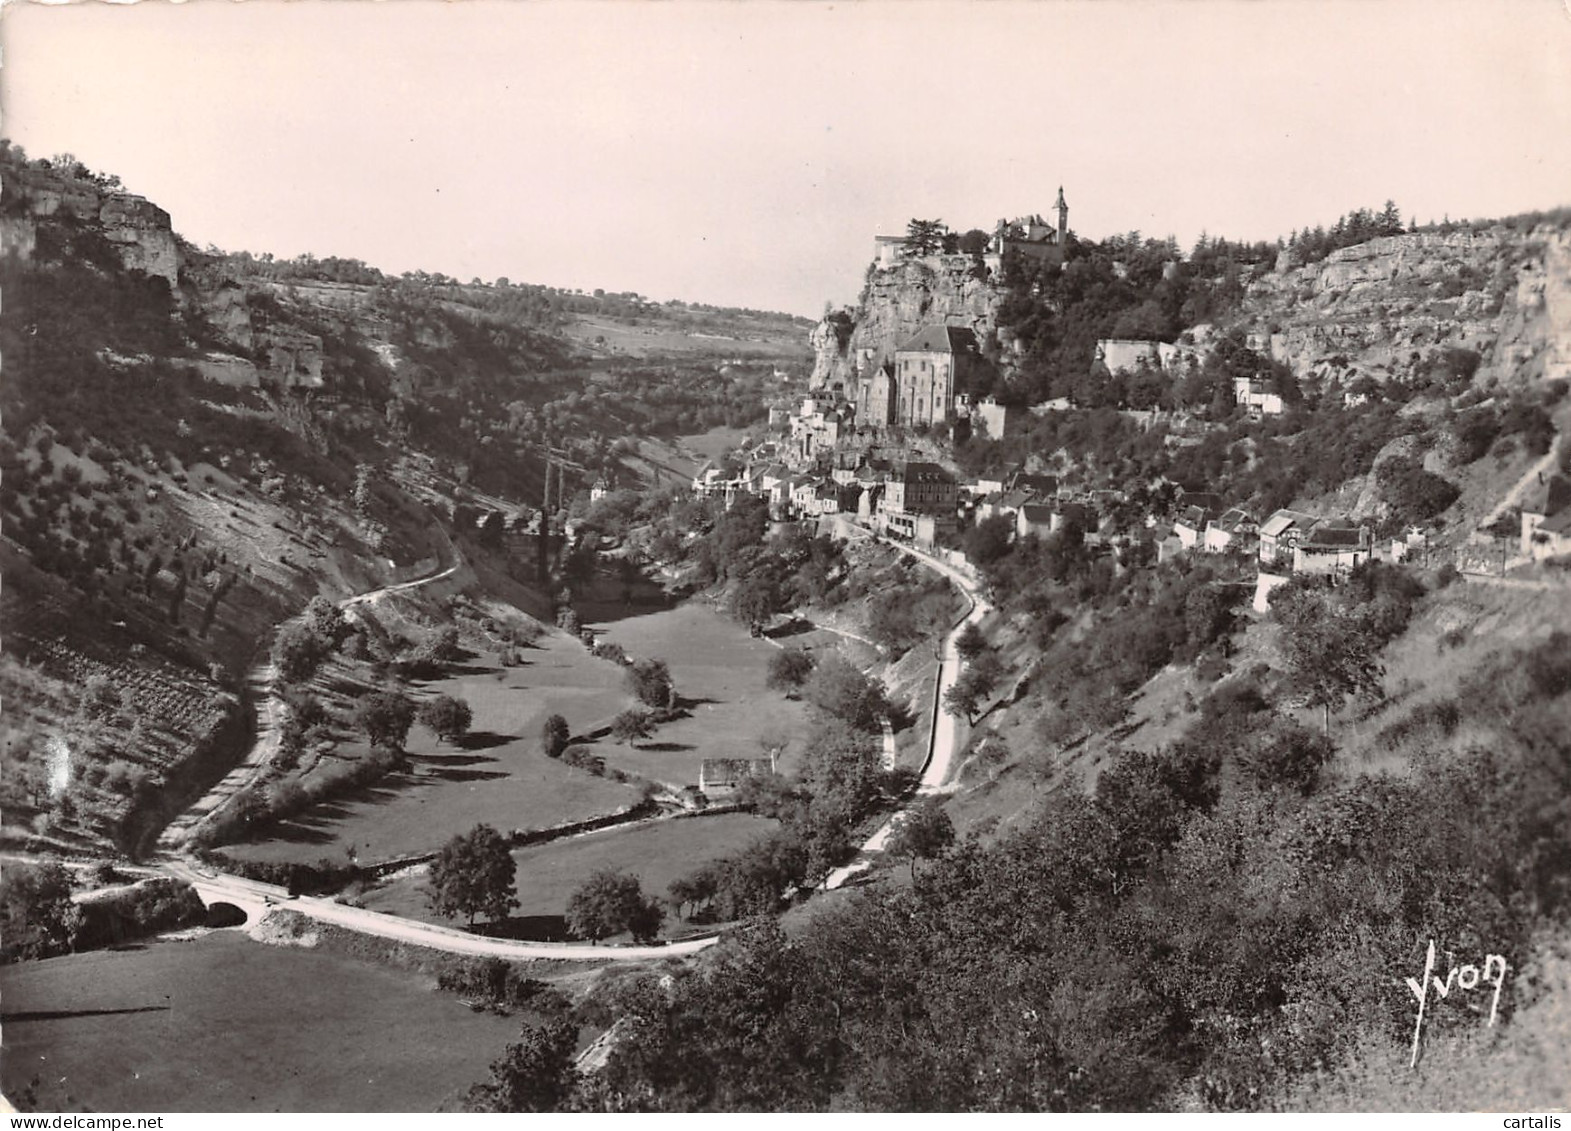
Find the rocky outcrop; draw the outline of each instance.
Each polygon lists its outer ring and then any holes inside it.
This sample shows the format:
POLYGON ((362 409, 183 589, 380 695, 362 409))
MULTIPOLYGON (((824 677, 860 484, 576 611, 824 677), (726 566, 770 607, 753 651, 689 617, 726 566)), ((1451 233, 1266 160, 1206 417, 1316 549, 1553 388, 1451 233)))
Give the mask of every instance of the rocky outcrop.
POLYGON ((812 383, 815 388, 841 383, 849 390, 858 376, 870 374, 892 357, 899 344, 934 323, 971 329, 979 341, 987 341, 996 330, 996 315, 1003 293, 979 272, 974 258, 964 255, 937 255, 869 269, 867 283, 848 338, 837 334, 832 317, 818 324, 811 337, 815 360, 812 383))
POLYGON ((254 363, 245 358, 226 353, 212 352, 195 361, 195 366, 205 379, 216 383, 233 387, 258 387, 261 383, 260 375, 254 363))
POLYGON ((323 384, 323 345, 321 337, 286 327, 274 327, 259 336, 258 346, 267 357, 266 382, 286 388, 319 389, 323 384))
POLYGON ((126 267, 165 279, 172 289, 178 287, 181 258, 173 233, 169 214, 143 197, 125 194, 113 194, 104 199, 99 212, 99 220, 106 238, 116 245, 126 267))
POLYGON ((96 224, 118 252, 125 267, 165 279, 173 289, 178 287, 182 256, 167 212, 140 196, 110 190, 93 181, 56 170, 29 167, 8 170, 4 192, 15 201, 8 206, 3 233, 5 254, 30 259, 36 247, 37 222, 62 215, 87 224, 96 224))
POLYGON ((1486 230, 1411 234, 1383 238, 1335 251, 1319 264, 1299 265, 1285 251, 1274 271, 1250 284, 1245 302, 1246 325, 1257 342, 1309 384, 1324 383, 1337 376, 1345 384, 1366 374, 1378 381, 1407 379, 1441 348, 1471 349, 1482 356, 1479 379, 1519 383, 1571 373, 1571 244, 1566 233, 1543 227, 1527 232, 1497 226, 1486 230))

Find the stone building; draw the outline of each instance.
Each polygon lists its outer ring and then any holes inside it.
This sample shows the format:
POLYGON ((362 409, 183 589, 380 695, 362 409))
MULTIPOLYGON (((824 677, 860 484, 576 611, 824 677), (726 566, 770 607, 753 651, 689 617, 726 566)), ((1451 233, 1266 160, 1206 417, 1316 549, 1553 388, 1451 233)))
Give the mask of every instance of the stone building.
MULTIPOLYGON (((971 377, 984 362, 979 353, 975 336, 969 329, 930 324, 895 351, 892 392, 894 402, 889 411, 890 422, 899 427, 929 426, 949 422, 955 418, 955 398, 965 387, 971 377)), ((869 393, 870 407, 874 395, 869 393)))

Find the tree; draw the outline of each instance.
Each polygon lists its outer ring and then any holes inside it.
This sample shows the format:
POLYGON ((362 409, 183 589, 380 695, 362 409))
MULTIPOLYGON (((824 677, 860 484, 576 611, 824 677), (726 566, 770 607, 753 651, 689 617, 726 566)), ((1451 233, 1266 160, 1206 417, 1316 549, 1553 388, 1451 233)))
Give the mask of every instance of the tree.
POLYGON ((931 798, 909 810, 895 830, 888 843, 887 849, 893 856, 909 858, 912 881, 916 882, 916 862, 917 858, 932 859, 940 855, 954 842, 955 834, 951 820, 937 799, 931 798))
POLYGON ((447 695, 441 695, 420 705, 418 712, 419 721, 443 739, 450 741, 467 733, 472 722, 472 711, 466 701, 447 695))
POLYGON ((789 696, 798 692, 814 670, 815 665, 812 655, 803 649, 794 647, 786 647, 772 656, 769 663, 766 685, 769 689, 783 691, 789 696))
POLYGON ((913 219, 908 222, 906 247, 912 254, 920 256, 927 255, 940 250, 949 228, 940 220, 913 219))
POLYGON ((612 724, 612 734, 617 740, 628 743, 647 738, 653 733, 653 727, 649 712, 636 708, 632 708, 624 711, 617 715, 612 724))
POLYGON ((974 682, 969 677, 969 673, 963 673, 945 693, 943 699, 944 711, 957 718, 963 718, 968 724, 974 720, 978 707, 978 695, 974 682))
POLYGON ((637 876, 606 869, 597 872, 573 894, 566 910, 567 925, 574 934, 597 942, 602 938, 626 931, 631 932, 637 942, 653 941, 665 915, 658 900, 644 898, 637 876))
POLYGON ((578 1033, 577 1026, 568 1021, 556 1021, 543 1026, 524 1023, 518 1041, 509 1045, 504 1055, 491 1064, 491 1081, 476 1086, 465 1096, 464 1107, 467 1112, 493 1113, 548 1112, 558 1110, 578 1084, 578 1075, 574 1062, 578 1033))
POLYGON ((1263 733, 1251 738, 1240 753, 1240 765, 1262 788, 1287 787, 1305 795, 1312 793, 1323 769, 1334 754, 1334 747, 1326 734, 1317 734, 1290 720, 1284 719, 1278 721, 1263 733))
POLYGON ((354 726, 364 731, 372 744, 396 752, 402 752, 407 735, 415 716, 414 704, 405 696, 396 692, 378 692, 365 697, 359 703, 354 714, 354 726))
POLYGON ((972 661, 988 647, 988 642, 978 627, 975 622, 969 622, 957 637, 955 643, 956 650, 963 659, 968 662, 972 661))
POLYGON ((629 683, 633 692, 641 702, 653 707, 662 708, 670 706, 675 696, 667 663, 660 659, 646 659, 634 663, 628 672, 629 683))
POLYGON ((883 684, 867 676, 838 655, 830 655, 819 664, 803 685, 803 696, 813 705, 859 730, 876 731, 889 709, 883 684))
POLYGON ((782 610, 784 603, 778 587, 766 574, 758 573, 749 577, 738 585, 732 597, 732 609, 735 616, 741 621, 756 629, 767 623, 776 613, 782 610))
POLYGON ((71 876, 60 864, 49 863, 40 865, 8 864, 0 881, 0 943, 7 959, 31 959, 45 957, 72 949, 82 922, 82 911, 71 899, 71 876))
POLYGON ((471 927, 477 914, 484 914, 493 921, 502 920, 519 903, 515 895, 516 864, 506 840, 491 825, 479 824, 470 833, 457 835, 445 845, 430 865, 428 899, 432 910, 447 918, 465 914, 471 927))
POLYGON ((445 625, 428 635, 414 651, 414 659, 421 663, 436 664, 447 663, 458 659, 461 654, 460 637, 457 627, 453 625, 445 625))
POLYGON ((1383 668, 1377 655, 1381 642, 1363 610, 1350 606, 1327 589, 1285 587, 1272 598, 1271 607, 1281 625, 1281 649, 1285 658, 1289 685, 1323 713, 1323 733, 1329 733, 1329 712, 1340 707, 1351 696, 1380 693, 1383 668))
POLYGON ((281 678, 289 684, 307 680, 314 672, 321 659, 327 654, 329 647, 325 639, 317 634, 306 624, 292 621, 281 626, 276 636, 272 652, 273 661, 281 678))
POLYGON ((1015 532, 1015 523, 1007 516, 1000 515, 985 519, 969 529, 962 539, 963 548, 968 560, 977 567, 984 570, 998 562, 1010 552, 1011 541, 1015 532))
POLYGON ((542 728, 542 750, 549 758, 559 758, 570 742, 571 732, 568 724, 564 717, 558 714, 551 714, 545 721, 542 728))

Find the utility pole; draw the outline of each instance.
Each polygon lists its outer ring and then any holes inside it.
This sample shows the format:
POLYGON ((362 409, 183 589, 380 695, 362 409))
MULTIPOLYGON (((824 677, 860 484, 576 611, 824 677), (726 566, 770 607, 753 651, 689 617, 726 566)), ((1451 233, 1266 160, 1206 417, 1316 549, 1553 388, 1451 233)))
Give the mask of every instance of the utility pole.
POLYGON ((543 585, 548 579, 550 515, 550 478, 552 457, 548 448, 546 454, 544 492, 538 533, 536 541, 537 553, 536 569, 538 582, 543 585))

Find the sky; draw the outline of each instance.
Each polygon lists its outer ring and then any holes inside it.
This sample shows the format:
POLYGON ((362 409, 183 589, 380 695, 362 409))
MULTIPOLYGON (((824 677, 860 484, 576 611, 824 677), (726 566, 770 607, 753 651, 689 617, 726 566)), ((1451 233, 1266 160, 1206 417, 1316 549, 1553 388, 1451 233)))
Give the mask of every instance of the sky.
POLYGON ((1571 204, 1571 0, 1258 0, 800 3, 595 0, 252 0, 130 4, 8 4, 0 16, 0 131, 36 157, 68 152, 164 207, 187 240, 228 250, 354 257, 391 272, 416 270, 809 314, 856 299, 876 234, 902 234, 909 218, 939 218, 959 231, 1034 212, 1048 214, 1062 184, 1076 234, 1094 239, 1135 230, 1191 246, 1199 233, 1265 240, 1391 199, 1417 220, 1497 216, 1571 204))

